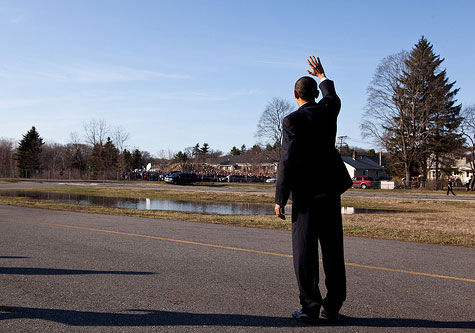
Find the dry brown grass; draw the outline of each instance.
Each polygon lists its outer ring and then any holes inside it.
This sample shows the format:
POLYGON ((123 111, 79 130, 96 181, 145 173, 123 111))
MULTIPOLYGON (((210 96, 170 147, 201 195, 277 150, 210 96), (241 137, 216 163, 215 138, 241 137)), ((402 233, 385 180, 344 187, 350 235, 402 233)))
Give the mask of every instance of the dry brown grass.
POLYGON ((18 181, 14 180, 4 179, 0 179, 0 184, 9 184, 18 183, 18 181))
MULTIPOLYGON (((357 214, 344 216, 344 224, 348 235, 390 239, 395 239, 443 244, 458 245, 475 247, 475 202, 463 201, 413 200, 387 199, 371 199, 370 208, 395 210, 400 212, 377 214, 357 214)), ((362 198, 356 198, 355 203, 344 199, 349 205, 354 204, 358 206, 362 198)))

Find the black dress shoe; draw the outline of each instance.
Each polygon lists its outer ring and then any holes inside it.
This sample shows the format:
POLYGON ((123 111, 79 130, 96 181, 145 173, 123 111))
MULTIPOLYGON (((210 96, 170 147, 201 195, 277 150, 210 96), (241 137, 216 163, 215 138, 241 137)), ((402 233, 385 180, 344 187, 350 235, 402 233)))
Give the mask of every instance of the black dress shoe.
POLYGON ((318 313, 315 315, 313 315, 307 314, 302 311, 296 311, 292 313, 293 318, 297 320, 297 321, 313 324, 317 322, 319 317, 318 318, 318 313))
POLYGON ((329 321, 330 322, 338 322, 339 318, 338 316, 338 312, 327 312, 323 307, 320 315, 321 318, 329 321))

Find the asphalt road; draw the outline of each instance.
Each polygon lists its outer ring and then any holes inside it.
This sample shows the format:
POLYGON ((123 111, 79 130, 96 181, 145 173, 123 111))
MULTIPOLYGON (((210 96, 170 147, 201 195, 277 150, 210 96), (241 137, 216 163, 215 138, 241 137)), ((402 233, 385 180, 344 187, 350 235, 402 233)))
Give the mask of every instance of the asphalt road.
MULTIPOLYGON (((208 224, 54 211, 0 205, 0 332, 97 332, 161 331, 172 332, 314 332, 317 328, 295 322, 290 316, 291 312, 299 309, 297 289, 292 268, 290 232, 208 224)), ((342 321, 337 325, 322 323, 318 329, 322 331, 339 332, 462 331, 475 330, 475 249, 346 237, 345 242, 348 283, 348 298, 342 310, 342 321)))

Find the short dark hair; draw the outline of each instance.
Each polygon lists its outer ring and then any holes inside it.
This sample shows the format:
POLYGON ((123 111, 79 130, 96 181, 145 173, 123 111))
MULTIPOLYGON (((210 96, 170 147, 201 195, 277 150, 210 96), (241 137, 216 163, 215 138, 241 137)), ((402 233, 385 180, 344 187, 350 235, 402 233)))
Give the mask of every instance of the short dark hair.
POLYGON ((308 76, 304 76, 297 80, 295 84, 295 90, 298 94, 300 98, 306 101, 312 101, 316 98, 317 98, 319 93, 318 88, 317 82, 312 78, 308 76))

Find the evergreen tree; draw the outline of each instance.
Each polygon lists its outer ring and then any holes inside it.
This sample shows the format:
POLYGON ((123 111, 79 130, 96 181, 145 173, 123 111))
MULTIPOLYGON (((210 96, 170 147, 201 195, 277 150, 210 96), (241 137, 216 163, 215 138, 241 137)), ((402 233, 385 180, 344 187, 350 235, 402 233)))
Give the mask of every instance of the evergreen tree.
POLYGON ((25 178, 30 176, 32 172, 38 172, 40 168, 41 157, 42 147, 44 143, 42 139, 34 126, 23 136, 23 138, 19 143, 15 157, 17 161, 17 167, 19 170, 20 176, 25 178))
POLYGON ((207 154, 209 151, 209 144, 207 143, 203 143, 203 145, 201 149, 200 148, 200 153, 205 154, 207 154))
POLYGON ((72 167, 77 169, 81 171, 79 172, 85 171, 87 167, 87 162, 82 151, 79 146, 74 149, 71 165, 72 167))
POLYGON ((142 168, 144 163, 143 158, 143 156, 139 149, 135 149, 132 155, 132 169, 140 169, 142 168))
POLYGON ((231 155, 236 156, 241 154, 241 150, 234 146, 233 146, 230 152, 231 155))
POLYGON ((175 163, 185 163, 189 160, 189 156, 181 151, 180 151, 176 154, 175 154, 173 159, 175 163))
POLYGON ((455 105, 456 101, 454 97, 460 89, 453 89, 455 82, 449 83, 446 75, 446 71, 439 68, 444 59, 434 53, 433 47, 423 36, 414 47, 405 61, 405 69, 399 79, 395 91, 395 98, 403 107, 406 113, 402 124, 405 129, 418 164, 424 181, 431 163, 438 169, 441 162, 450 163, 454 161, 450 156, 462 146, 463 142, 461 135, 457 131, 463 118, 459 116, 461 105, 455 105))
POLYGON ((123 156, 125 170, 129 170, 132 169, 132 153, 126 149, 125 148, 122 154, 123 156))
POLYGON ((180 164, 181 170, 183 172, 187 171, 190 167, 189 163, 188 163, 190 159, 189 155, 185 152, 180 151, 176 154, 175 154, 173 159, 174 163, 176 163, 180 164))
POLYGON ((110 171, 114 171, 118 168, 119 160, 119 151, 112 142, 110 137, 107 137, 107 140, 103 148, 103 151, 102 158, 104 162, 104 166, 105 170, 110 171))
POLYGON ((94 177, 98 176, 97 175, 105 170, 105 166, 103 156, 103 152, 104 146, 100 143, 96 143, 93 147, 90 157, 88 162, 90 171, 92 172, 94 177))
POLYGON ((195 156, 195 157, 199 155, 201 152, 200 144, 198 142, 193 148, 193 156, 195 156))
POLYGON ((93 146, 92 152, 89 161, 89 167, 96 177, 99 174, 106 178, 108 177, 108 173, 117 171, 119 164, 119 159, 120 155, 118 149, 114 145, 109 136, 105 144, 97 143, 93 146))

